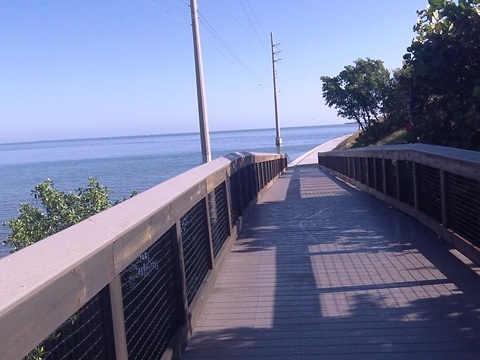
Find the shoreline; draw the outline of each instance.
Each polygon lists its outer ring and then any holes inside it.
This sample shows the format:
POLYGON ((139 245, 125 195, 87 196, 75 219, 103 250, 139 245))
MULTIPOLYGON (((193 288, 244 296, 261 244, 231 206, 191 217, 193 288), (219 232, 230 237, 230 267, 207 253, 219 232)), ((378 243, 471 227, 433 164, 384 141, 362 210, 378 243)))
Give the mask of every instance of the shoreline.
POLYGON ((333 150, 336 146, 353 134, 349 134, 331 140, 324 143, 316 147, 301 155, 287 165, 289 166, 305 165, 318 164, 318 160, 317 153, 320 152, 325 152, 333 150))

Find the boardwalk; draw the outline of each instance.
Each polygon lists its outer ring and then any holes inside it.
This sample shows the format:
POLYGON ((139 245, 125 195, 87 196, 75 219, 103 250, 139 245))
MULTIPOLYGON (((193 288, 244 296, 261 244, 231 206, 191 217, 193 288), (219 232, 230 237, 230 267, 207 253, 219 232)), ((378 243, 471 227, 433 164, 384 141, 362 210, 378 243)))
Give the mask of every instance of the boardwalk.
POLYGON ((185 359, 410 359, 480 359, 480 279, 474 266, 462 262, 446 244, 416 222, 384 204, 330 177, 314 166, 296 166, 289 169, 260 200, 249 218, 227 260, 186 350, 185 359))

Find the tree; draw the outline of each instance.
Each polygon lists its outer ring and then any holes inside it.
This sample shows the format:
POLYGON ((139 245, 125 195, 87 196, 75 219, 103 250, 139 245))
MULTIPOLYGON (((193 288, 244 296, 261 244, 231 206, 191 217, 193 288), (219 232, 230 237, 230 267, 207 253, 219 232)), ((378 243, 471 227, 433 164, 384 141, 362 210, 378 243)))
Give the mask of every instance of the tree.
MULTIPOLYGON (((10 232, 3 243, 12 247, 13 252, 32 244, 71 226, 91 216, 109 208, 118 202, 114 202, 110 201, 109 196, 112 192, 107 187, 101 186, 95 178, 89 178, 87 188, 79 187, 76 192, 65 193, 55 188, 53 181, 49 179, 36 185, 32 193, 35 202, 39 203, 39 207, 29 204, 20 204, 17 217, 10 220, 4 224, 10 228, 10 232)), ((132 192, 132 197, 135 193, 136 192, 132 192)))
POLYGON ((461 0, 457 2, 450 0, 430 0, 428 8, 418 12, 420 18, 414 29, 418 33, 404 57, 406 61, 405 67, 410 69, 412 76, 412 115, 415 126, 414 131, 421 142, 471 149, 480 149, 480 0, 461 0))
MULTIPOLYGON (((10 232, 3 244, 11 246, 12 251, 17 251, 71 226, 116 204, 121 201, 112 202, 108 196, 113 192, 106 187, 100 185, 95 178, 90 177, 86 188, 80 187, 74 192, 65 193, 55 188, 53 181, 49 179, 36 185, 32 193, 35 202, 39 203, 40 207, 29 204, 20 204, 17 217, 3 224, 10 227, 10 232)), ((41 360, 49 353, 48 348, 53 347, 56 342, 61 342, 69 333, 73 332, 72 325, 79 319, 78 315, 74 315, 40 344, 35 347, 24 359, 29 360, 41 360)), ((144 257, 143 261, 148 263, 150 261, 144 257)), ((130 196, 134 196, 137 192, 133 191, 130 196)))
POLYGON ((339 116, 356 121, 362 130, 379 121, 381 117, 386 117, 384 104, 389 86, 390 73, 384 66, 382 61, 369 59, 359 59, 354 62, 355 66, 349 65, 344 67, 344 70, 334 77, 322 76, 322 93, 328 107, 335 107, 339 116))

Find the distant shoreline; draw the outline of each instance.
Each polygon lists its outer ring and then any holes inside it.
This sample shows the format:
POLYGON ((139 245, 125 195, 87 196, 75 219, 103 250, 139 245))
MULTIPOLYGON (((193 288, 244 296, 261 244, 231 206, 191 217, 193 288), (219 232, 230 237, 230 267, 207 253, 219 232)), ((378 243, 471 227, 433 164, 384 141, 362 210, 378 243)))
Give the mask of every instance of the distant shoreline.
MULTIPOLYGON (((200 132, 180 132, 176 133, 153 134, 143 135, 129 135, 107 136, 101 137, 79 138, 40 140, 24 141, 14 142, 0 143, 0 146, 17 145, 33 144, 57 142, 82 141, 101 141, 118 139, 133 138, 164 137, 162 136, 190 135, 198 135, 200 132)), ((296 126, 287 126, 280 128, 283 129, 311 128, 328 127, 332 127, 347 126, 356 125, 356 123, 343 123, 339 124, 316 125, 296 126)), ((275 131, 274 127, 270 128, 246 129, 219 130, 209 132, 212 134, 217 133, 237 132, 264 131, 275 131)))

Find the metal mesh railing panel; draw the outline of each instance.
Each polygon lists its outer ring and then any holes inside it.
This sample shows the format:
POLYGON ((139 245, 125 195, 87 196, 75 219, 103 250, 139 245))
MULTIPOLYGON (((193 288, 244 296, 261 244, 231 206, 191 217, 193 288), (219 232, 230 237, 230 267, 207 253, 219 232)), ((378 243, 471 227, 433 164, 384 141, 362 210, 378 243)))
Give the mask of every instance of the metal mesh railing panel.
POLYGON ((105 289, 98 293, 89 301, 73 316, 63 324, 45 340, 29 353, 29 358, 52 359, 103 359, 112 358, 112 347, 109 348, 109 333, 108 329, 112 328, 107 323, 111 319, 105 317, 106 312, 110 311, 110 309, 103 309, 104 303, 101 298, 103 293, 108 290, 105 289))
POLYGON ((176 238, 176 233, 173 227, 143 253, 121 273, 122 293, 124 310, 127 347, 129 359, 148 359, 159 358, 166 348, 180 322, 177 288, 175 281, 174 258, 172 245, 176 238))
MULTIPOLYGON (((263 187, 264 183, 263 170, 262 163, 258 163, 254 165, 255 173, 256 192, 259 192, 263 187)), ((247 171, 245 169, 245 168, 241 170, 247 171)))
POLYGON ((350 157, 348 158, 349 168, 349 177, 353 179, 355 174, 354 158, 350 157))
POLYGON ((480 245, 480 183, 479 181, 448 173, 447 176, 448 210, 448 218, 449 228, 451 229, 476 245, 480 245))
POLYGON ((371 188, 375 188, 375 168, 374 170, 375 159, 373 158, 368 158, 367 162, 368 170, 368 186, 371 188))
POLYGON ((258 163, 248 165, 240 169, 230 176, 228 190, 230 198, 231 208, 231 218, 234 225, 256 195, 256 194, 286 166, 286 158, 266 162, 258 163))
POLYGON ((236 224, 237 220, 238 220, 242 213, 241 186, 240 175, 239 171, 230 176, 228 184, 229 184, 230 207, 231 219, 233 224, 236 224))
POLYGON ((341 158, 342 160, 343 165, 342 174, 346 176, 350 176, 349 162, 349 158, 341 158))
POLYGON ((188 304, 190 305, 196 294, 202 282, 211 266, 209 243, 209 237, 205 201, 201 200, 189 211, 181 218, 182 239, 187 295, 188 304))
POLYGON ((418 164, 418 182, 419 202, 418 206, 420 210, 434 219, 441 223, 442 222, 441 203, 440 173, 440 170, 426 165, 422 165, 418 164))
POLYGON ((383 180, 384 178, 383 159, 376 158, 375 161, 375 186, 376 190, 380 192, 384 192, 384 184, 383 180))
POLYGON ((399 200, 411 206, 415 206, 414 193, 414 163, 410 161, 398 161, 399 190, 399 200))
POLYGON ((367 158, 362 157, 362 158, 358 159, 360 160, 360 179, 361 183, 367 185, 367 178, 368 174, 367 165, 367 158))
POLYGON ((244 206, 243 210, 245 209, 254 198, 257 192, 256 190, 255 179, 255 168, 253 164, 252 164, 244 168, 243 171, 244 176, 243 180, 246 185, 246 190, 245 195, 244 206))
POLYGON ((386 194, 396 199, 398 195, 397 190, 397 166, 396 162, 389 159, 385 159, 385 166, 386 188, 386 194))
POLYGON ((361 171, 360 158, 356 157, 354 158, 353 159, 354 163, 355 175, 355 180, 360 181, 361 181, 361 171))
POLYGON ((228 214, 226 188, 225 183, 220 184, 213 192, 209 194, 209 208, 211 229, 214 254, 216 256, 228 236, 230 235, 229 230, 228 214))

